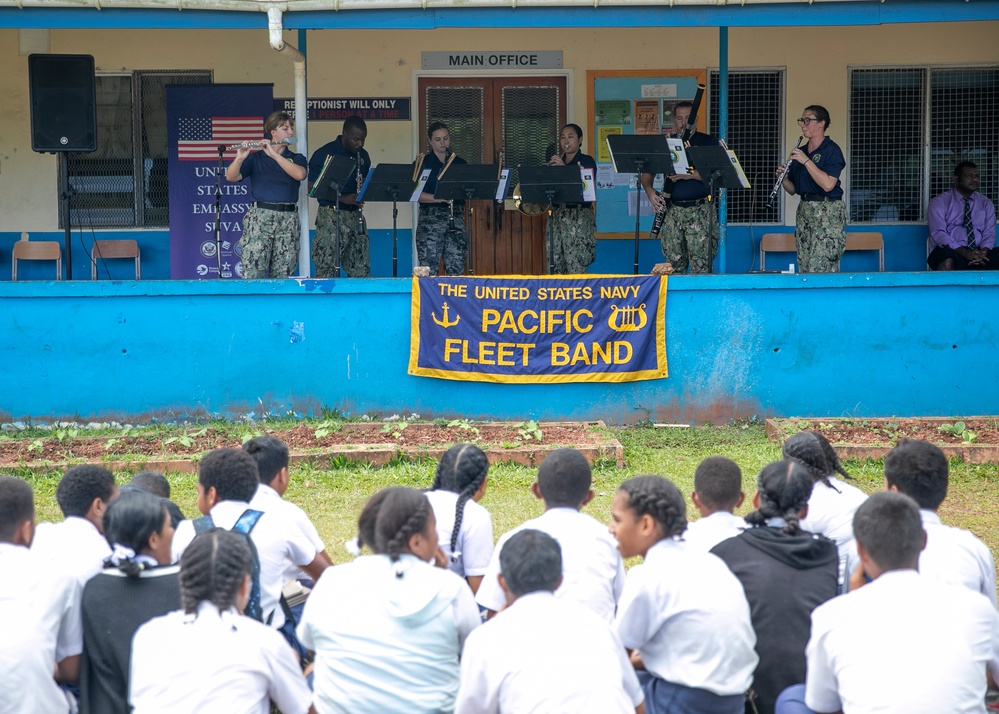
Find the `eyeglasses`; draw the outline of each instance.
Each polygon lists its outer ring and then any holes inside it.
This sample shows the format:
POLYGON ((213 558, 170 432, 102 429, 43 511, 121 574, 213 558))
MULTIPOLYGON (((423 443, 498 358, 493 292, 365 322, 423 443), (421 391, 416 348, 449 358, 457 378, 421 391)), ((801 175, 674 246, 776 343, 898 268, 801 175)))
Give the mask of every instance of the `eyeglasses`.
POLYGON ((807 126, 811 123, 820 121, 819 119, 812 117, 806 117, 797 119, 797 124, 800 126, 807 126))

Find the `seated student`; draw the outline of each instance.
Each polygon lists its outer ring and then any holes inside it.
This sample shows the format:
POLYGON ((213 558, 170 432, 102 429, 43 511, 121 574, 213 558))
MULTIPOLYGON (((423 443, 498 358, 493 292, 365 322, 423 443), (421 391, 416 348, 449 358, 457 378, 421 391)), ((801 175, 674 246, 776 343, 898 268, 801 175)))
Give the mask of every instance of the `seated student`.
POLYGON ((694 485, 691 500, 700 513, 701 518, 688 524, 683 539, 687 546, 707 552, 717 544, 729 538, 736 536, 746 528, 746 521, 732 512, 743 503, 745 493, 741 490, 742 478, 741 470, 735 462, 722 456, 712 456, 702 460, 695 470, 694 485))
POLYGON ((810 616, 815 607, 837 595, 838 559, 836 546, 831 540, 802 530, 799 523, 806 513, 813 485, 810 474, 801 464, 790 459, 764 466, 758 477, 758 489, 753 498, 754 511, 745 517, 752 527, 714 547, 710 552, 722 559, 742 584, 750 608, 759 660, 753 679, 756 709, 761 714, 773 714, 777 696, 788 686, 806 681, 804 648, 810 633, 810 616))
POLYGON ((75 680, 78 675, 82 639, 78 583, 72 575, 52 566, 51 562, 39 558, 29 549, 34 532, 35 510, 31 486, 22 479, 0 475, 0 621, 2 628, 0 639, 0 710, 7 714, 63 714, 74 709, 75 701, 56 683, 53 673, 61 680, 75 680))
POLYGON ((129 700, 136 714, 168 712, 250 712, 269 714, 272 701, 283 714, 301 714, 311 711, 310 692, 293 652, 279 633, 241 614, 249 598, 252 557, 248 543, 242 537, 216 528, 196 536, 181 556, 180 581, 182 609, 143 623, 134 636, 132 648, 129 700))
POLYGON ((488 511, 478 503, 485 494, 489 464, 487 456, 482 450, 472 444, 459 444, 452 447, 443 455, 436 469, 432 490, 425 494, 434 510, 439 540, 451 570, 468 581, 473 593, 477 592, 493 553, 493 534, 491 517, 488 511))
POLYGON ((623 557, 641 556, 644 562, 631 568, 619 604, 615 624, 622 643, 630 650, 639 675, 649 712, 682 712, 720 714, 741 714, 758 660, 749 606, 740 582, 715 555, 687 548, 680 539, 686 525, 684 498, 673 484, 660 476, 640 476, 623 482, 613 499, 611 529, 623 557))
POLYGON ((104 533, 114 552, 102 572, 91 578, 84 589, 82 602, 84 642, 80 679, 80 707, 82 714, 129 714, 128 693, 128 677, 131 641, 138 627, 154 617, 164 615, 180 607, 179 567, 171 564, 171 545, 174 531, 166 500, 137 488, 123 488, 121 495, 110 504, 104 516, 104 533))
POLYGON ((118 488, 111 472, 105 468, 93 465, 80 465, 68 469, 56 488, 56 499, 65 518, 61 523, 39 523, 31 549, 41 557, 55 561, 61 569, 72 574, 78 579, 81 589, 86 582, 103 568, 104 561, 111 555, 111 550, 103 535, 103 516, 109 503, 118 496, 118 488))
POLYGON ((503 535, 498 541, 487 570, 476 596, 478 604, 495 613, 505 606, 506 600, 497 578, 500 571, 498 555, 507 539, 518 531, 527 528, 539 530, 550 535, 558 541, 562 551, 563 581, 555 593, 556 597, 585 605, 609 622, 613 620, 617 602, 624 584, 623 562, 613 539, 608 535, 606 527, 580 510, 593 498, 591 468, 585 457, 574 449, 565 448, 553 451, 544 458, 538 470, 537 481, 530 487, 535 497, 545 501, 545 513, 539 517, 528 521, 503 535))
POLYGON ((498 714, 502 712, 590 712, 608 714, 644 711, 642 690, 622 644, 609 625, 590 610, 575 603, 555 600, 554 593, 562 578, 561 553, 558 543, 550 535, 527 528, 509 537, 500 553, 500 583, 508 602, 502 613, 470 634, 461 658, 461 680, 455 707, 456 714, 498 714))
POLYGON ((988 599, 963 587, 942 583, 917 573, 919 554, 927 540, 916 502, 900 493, 883 492, 872 495, 857 511, 853 519, 858 551, 865 576, 874 581, 818 607, 812 614, 812 632, 807 647, 806 704, 815 712, 946 712, 956 714, 985 711, 986 675, 999 676, 999 613, 988 599))
MULTIPOLYGON (((264 513, 249 506, 259 484, 258 469, 253 457, 240 449, 220 448, 206 454, 199 464, 198 496, 197 505, 202 514, 211 518, 210 524, 232 531, 239 521, 239 528, 247 527, 259 561, 259 607, 262 621, 277 629, 283 628, 285 619, 280 600, 286 569, 290 567, 302 568, 315 581, 329 564, 294 524, 279 511, 264 513)), ((177 527, 171 551, 175 561, 195 536, 196 527, 194 521, 184 521, 177 527)))
POLYGON ((171 492, 170 483, 163 474, 150 470, 144 470, 133 476, 128 485, 143 489, 166 500, 166 504, 171 516, 172 525, 174 529, 185 517, 177 504, 169 500, 171 492))
POLYGON ((834 448, 819 432, 805 431, 793 435, 786 440, 783 446, 783 457, 797 460, 807 468, 815 484, 809 502, 808 514, 800 524, 803 530, 825 536, 836 543, 840 560, 840 588, 842 593, 848 589, 850 575, 858 564, 852 528, 852 518, 856 510, 868 496, 858 488, 836 477, 836 472, 846 478, 850 478, 840 462, 834 448))
POLYGON ((997 227, 995 207, 991 200, 979 192, 980 174, 978 167, 971 161, 962 161, 956 165, 953 174, 953 188, 933 198, 928 205, 928 223, 931 251, 926 259, 930 270, 999 270, 999 252, 996 248, 996 231, 997 227))
POLYGON ((306 605, 296 634, 304 645, 315 652, 315 708, 322 714, 333 712, 355 714, 401 712, 412 714, 452 711, 459 680, 459 657, 467 636, 481 620, 471 592, 464 580, 448 570, 428 564, 438 552, 438 540, 433 512, 424 494, 408 488, 390 488, 375 494, 381 504, 376 508, 366 508, 359 522, 362 543, 367 540, 370 517, 374 516, 375 553, 330 569, 316 585, 306 605))
POLYGON ((927 535, 926 547, 919 556, 919 571, 922 576, 965 587, 985 595, 995 607, 997 602, 996 573, 993 556, 989 548, 969 531, 943 525, 936 512, 946 498, 949 478, 947 460, 940 448, 928 442, 903 439, 885 456, 885 489, 907 495, 919 505, 922 523, 927 535))

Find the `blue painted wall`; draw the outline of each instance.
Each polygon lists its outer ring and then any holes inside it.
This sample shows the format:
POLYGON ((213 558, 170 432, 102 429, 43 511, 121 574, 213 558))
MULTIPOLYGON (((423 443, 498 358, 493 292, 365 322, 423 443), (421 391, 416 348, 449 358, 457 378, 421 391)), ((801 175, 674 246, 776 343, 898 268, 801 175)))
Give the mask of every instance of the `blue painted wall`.
POLYGON ((321 407, 335 407, 348 413, 409 414, 490 419, 604 419, 616 424, 646 419, 701 422, 769 415, 854 416, 993 414, 999 401, 999 381, 993 371, 999 328, 988 305, 999 305, 999 273, 867 273, 832 275, 758 275, 670 278, 667 305, 669 379, 619 384, 503 385, 436 380, 408 376, 410 280, 271 281, 207 283, 189 281, 0 283, 0 420, 72 418, 138 420, 183 418, 201 414, 227 416, 320 412, 321 407), (967 379, 971 366, 980 368, 980 378, 967 379))

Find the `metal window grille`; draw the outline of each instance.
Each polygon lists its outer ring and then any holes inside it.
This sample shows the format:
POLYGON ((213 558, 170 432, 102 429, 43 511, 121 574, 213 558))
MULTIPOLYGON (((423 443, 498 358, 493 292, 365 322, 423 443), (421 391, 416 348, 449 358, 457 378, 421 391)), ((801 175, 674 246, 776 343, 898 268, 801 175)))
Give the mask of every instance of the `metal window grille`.
MULTIPOLYGON (((774 182, 774 172, 786 157, 787 150, 784 146, 784 69, 730 69, 728 79, 728 127, 726 143, 736 154, 751 184, 751 189, 728 191, 728 223, 776 223, 781 221, 783 209, 779 202, 774 208, 767 208, 767 200, 774 182)), ((713 108, 717 108, 720 89, 718 70, 709 74, 709 92, 713 108)), ((718 113, 713 110, 709 116, 709 133, 715 136, 719 134, 718 113)))
POLYGON ((445 86, 427 86, 424 91, 425 115, 428 126, 435 121, 441 121, 448 125, 452 143, 451 150, 470 163, 482 163, 484 148, 484 88, 480 86, 445 86))
POLYGON ((504 148, 506 165, 512 168, 510 185, 519 184, 519 172, 516 167, 544 165, 558 149, 561 125, 559 109, 560 108, 559 86, 507 86, 502 88, 502 144, 504 148))
MULTIPOLYGON (((114 74, 100 74, 96 77, 98 149, 90 154, 68 154, 68 176, 59 175, 60 194, 68 184, 72 190, 71 209, 73 227, 107 228, 112 227, 168 227, 168 197, 165 86, 169 84, 204 84, 212 82, 212 72, 208 70, 182 71, 163 71, 157 70, 114 74)), ((65 226, 67 218, 61 201, 59 207, 60 228, 65 226)))

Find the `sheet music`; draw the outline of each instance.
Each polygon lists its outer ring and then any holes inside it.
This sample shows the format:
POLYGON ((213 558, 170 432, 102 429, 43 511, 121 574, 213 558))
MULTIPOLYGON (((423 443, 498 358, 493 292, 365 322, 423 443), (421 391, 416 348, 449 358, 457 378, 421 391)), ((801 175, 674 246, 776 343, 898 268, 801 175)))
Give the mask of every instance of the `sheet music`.
POLYGON ((585 202, 595 202, 596 200, 595 173, 593 169, 585 168, 580 167, 580 170, 583 183, 583 198, 585 202))
POLYGON ((503 168, 500 173, 500 177, 495 199, 498 202, 505 200, 510 179, 511 169, 507 168, 503 168))
POLYGON ((682 139, 676 138, 671 138, 667 137, 667 144, 669 148, 672 162, 674 167, 674 174, 685 174, 690 173, 690 166, 687 159, 685 150, 682 139))
POLYGON ((428 168, 422 170, 419 176, 415 190, 409 200, 411 202, 418 202, 423 191, 431 175, 432 169, 428 168))

